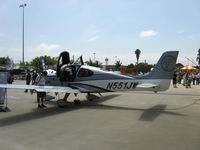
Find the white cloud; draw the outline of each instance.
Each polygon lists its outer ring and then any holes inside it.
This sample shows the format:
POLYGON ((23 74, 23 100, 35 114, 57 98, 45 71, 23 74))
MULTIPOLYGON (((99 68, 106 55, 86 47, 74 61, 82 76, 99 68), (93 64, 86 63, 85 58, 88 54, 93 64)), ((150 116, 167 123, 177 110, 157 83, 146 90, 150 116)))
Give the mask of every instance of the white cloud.
POLYGON ((54 44, 52 44, 42 43, 38 45, 37 48, 37 49, 41 50, 50 51, 59 49, 62 47, 60 45, 54 44))
POLYGON ((148 30, 140 32, 140 37, 144 38, 145 37, 149 37, 156 36, 158 33, 155 31, 151 30, 148 30))
POLYGON ((41 43, 37 45, 32 47, 27 47, 26 50, 26 54, 25 52, 27 60, 30 60, 37 56, 43 56, 45 55, 55 57, 59 56, 60 52, 64 51, 65 50, 67 49, 62 46, 58 44, 45 43, 41 43))
POLYGON ((89 42, 95 41, 99 39, 101 37, 97 35, 94 36, 88 39, 89 42))

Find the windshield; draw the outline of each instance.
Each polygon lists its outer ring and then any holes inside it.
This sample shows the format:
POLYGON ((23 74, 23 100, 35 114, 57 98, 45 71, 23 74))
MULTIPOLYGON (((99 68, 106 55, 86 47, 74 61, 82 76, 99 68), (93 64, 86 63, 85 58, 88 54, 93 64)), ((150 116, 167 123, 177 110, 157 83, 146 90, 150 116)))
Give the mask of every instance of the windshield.
POLYGON ((74 65, 84 65, 83 60, 81 55, 73 64, 74 65))

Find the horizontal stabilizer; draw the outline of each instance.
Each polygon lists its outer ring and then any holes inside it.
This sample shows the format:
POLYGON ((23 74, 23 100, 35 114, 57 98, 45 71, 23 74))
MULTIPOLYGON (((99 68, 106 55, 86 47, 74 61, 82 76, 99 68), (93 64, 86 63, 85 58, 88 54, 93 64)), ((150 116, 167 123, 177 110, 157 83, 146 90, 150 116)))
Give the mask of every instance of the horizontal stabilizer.
POLYGON ((150 83, 145 83, 137 85, 138 88, 154 88, 158 87, 158 85, 150 83))
POLYGON ((6 88, 21 89, 29 89, 36 90, 38 92, 55 92, 70 93, 80 93, 80 91, 75 89, 73 89, 69 87, 53 86, 43 86, 27 85, 23 85, 7 84, 0 84, 0 88, 6 88))

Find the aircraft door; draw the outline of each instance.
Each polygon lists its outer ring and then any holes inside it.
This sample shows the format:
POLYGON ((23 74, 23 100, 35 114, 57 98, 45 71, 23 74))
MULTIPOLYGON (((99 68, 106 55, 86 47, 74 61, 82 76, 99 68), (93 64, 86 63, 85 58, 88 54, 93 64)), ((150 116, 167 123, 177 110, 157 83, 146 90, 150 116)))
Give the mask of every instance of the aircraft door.
POLYGON ((57 77, 60 77, 61 69, 62 66, 65 65, 69 64, 70 60, 70 56, 68 52, 67 51, 63 51, 59 56, 58 58, 57 65, 57 77))

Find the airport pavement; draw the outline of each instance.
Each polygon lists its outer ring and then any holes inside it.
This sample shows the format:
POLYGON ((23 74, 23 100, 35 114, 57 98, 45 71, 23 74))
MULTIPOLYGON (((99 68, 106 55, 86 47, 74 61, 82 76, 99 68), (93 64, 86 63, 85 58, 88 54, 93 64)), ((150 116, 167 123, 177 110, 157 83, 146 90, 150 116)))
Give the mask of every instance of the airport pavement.
MULTIPOLYGON (((56 99, 45 103, 49 107, 45 109, 37 109, 36 94, 31 95, 20 90, 8 90, 8 106, 11 112, 0 112, 0 150, 7 150, 81 150, 166 150, 200 150, 200 86, 194 86, 190 89, 186 89, 182 85, 178 85, 178 89, 170 87, 168 91, 155 94, 151 92, 104 93, 102 97, 91 102, 86 100, 84 93, 77 96, 81 101, 81 105, 73 105, 74 95, 70 96, 68 105, 63 108, 57 107, 56 99)), ((20 80, 15 83, 22 83, 20 80)))

